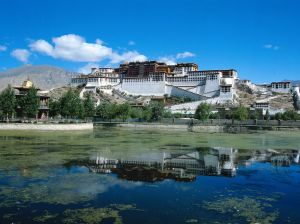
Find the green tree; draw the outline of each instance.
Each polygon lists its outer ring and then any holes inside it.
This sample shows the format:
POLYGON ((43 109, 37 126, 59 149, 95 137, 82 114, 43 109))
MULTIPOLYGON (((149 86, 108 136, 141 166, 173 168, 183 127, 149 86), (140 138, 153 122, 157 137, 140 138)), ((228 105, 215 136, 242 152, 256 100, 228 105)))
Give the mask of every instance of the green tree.
POLYGON ((207 103, 201 103, 197 108, 195 112, 194 118, 197 119, 201 120, 203 121, 208 119, 211 113, 211 105, 207 103))
POLYGON ((130 111, 130 117, 133 118, 137 118, 142 119, 143 117, 143 109, 138 107, 132 107, 130 111))
POLYGON ((152 112, 150 107, 148 106, 144 108, 143 111, 143 119, 146 121, 150 121, 152 118, 152 112))
POLYGON ((249 116, 249 118, 255 120, 260 119, 262 112, 262 110, 255 109, 253 112, 252 110, 252 112, 249 116))
POLYGON ((79 96, 79 95, 78 91, 70 89, 61 97, 60 102, 60 114, 64 117, 79 118, 77 117, 82 118, 84 114, 84 109, 82 101, 79 96))
POLYGON ((49 109, 50 109, 49 113, 50 117, 54 117, 60 114, 60 102, 57 100, 50 99, 49 102, 49 109))
POLYGON ((124 103, 120 105, 119 105, 117 109, 117 111, 118 115, 122 118, 123 122, 128 118, 130 114, 130 110, 131 108, 129 104, 128 103, 124 103))
POLYGON ((270 116, 271 118, 269 111, 270 110, 267 110, 265 116, 264 115, 265 120, 270 120, 270 116))
POLYGON ((84 116, 87 117, 93 117, 95 114, 95 108, 91 93, 87 93, 83 102, 84 110, 84 116))
POLYGON ((172 118, 173 116, 170 110, 164 110, 163 115, 162 114, 163 118, 172 118))
POLYGON ((11 118, 15 112, 16 103, 16 99, 15 94, 13 89, 9 84, 1 93, 0 96, 0 109, 4 117, 5 115, 7 122, 9 122, 9 118, 11 118))
POLYGON ((218 112, 216 113, 210 113, 209 118, 210 119, 219 119, 220 118, 220 114, 218 112))
POLYGON ((22 112, 22 116, 24 116, 24 115, 28 118, 34 118, 37 116, 40 103, 39 101, 40 99, 37 93, 37 89, 33 86, 27 91, 27 94, 23 96, 18 99, 18 104, 21 108, 22 112))
POLYGON ((284 120, 297 120, 299 117, 298 113, 296 113, 298 112, 292 109, 290 109, 283 113, 283 116, 282 116, 284 120))
POLYGON ((249 115, 248 109, 243 106, 240 106, 234 111, 233 116, 234 118, 239 120, 242 121, 248 119, 249 115))
POLYGON ((163 116, 165 110, 164 109, 164 105, 162 103, 156 102, 151 102, 149 106, 151 113, 151 119, 156 121, 160 120, 163 116))
POLYGON ((275 116, 276 121, 277 120, 281 120, 283 118, 283 114, 279 112, 280 113, 276 113, 275 116))
POLYGON ((96 114, 101 118, 105 120, 111 120, 117 117, 118 113, 118 108, 117 104, 113 103, 105 102, 99 105, 96 110, 96 114))

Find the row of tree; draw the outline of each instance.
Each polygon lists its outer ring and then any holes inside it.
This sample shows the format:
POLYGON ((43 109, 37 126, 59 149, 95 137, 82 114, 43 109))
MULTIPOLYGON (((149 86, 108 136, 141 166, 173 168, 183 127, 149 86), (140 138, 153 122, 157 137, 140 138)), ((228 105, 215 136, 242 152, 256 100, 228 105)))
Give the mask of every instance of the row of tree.
POLYGON ((65 118, 78 118, 82 119, 84 118, 93 117, 95 113, 95 108, 93 100, 91 94, 86 94, 84 98, 85 99, 81 99, 78 91, 70 88, 59 100, 54 100, 50 99, 49 105, 50 111, 50 117, 54 117, 59 115, 65 118))
MULTIPOLYGON (((59 115, 65 118, 78 118, 82 119, 87 118, 91 118, 95 116, 105 120, 111 120, 116 118, 120 118, 124 121, 129 118, 136 118, 147 121, 154 120, 159 120, 162 118, 170 118, 174 116, 169 111, 165 110, 164 105, 158 102, 153 102, 142 108, 138 107, 134 107, 127 103, 122 104, 118 104, 107 102, 103 102, 98 106, 96 108, 91 94, 86 94, 82 100, 80 97, 78 91, 70 88, 59 100, 50 100, 49 104, 50 110, 50 117, 54 117, 59 115)), ((39 98, 36 87, 32 87, 28 90, 27 94, 21 97, 16 97, 14 90, 10 85, 0 93, 0 117, 4 118, 8 121, 11 118, 16 115, 17 109, 20 117, 34 118, 37 116, 39 105, 39 98)), ((194 118, 202 120, 222 118, 242 120, 253 119, 258 119, 259 117, 258 112, 250 113, 248 109, 242 106, 229 111, 227 114, 216 113, 212 113, 212 108, 210 104, 206 103, 201 103, 196 110, 194 118)), ((298 113, 294 110, 289 110, 283 113, 278 113, 274 116, 270 116, 268 110, 263 119, 272 119, 295 120, 300 119, 298 113)))
POLYGON ((201 103, 197 108, 194 117, 195 118, 203 121, 209 119, 216 119, 221 118, 232 119, 241 120, 241 121, 249 119, 258 119, 262 116, 262 119, 269 120, 299 120, 300 118, 299 114, 294 110, 292 109, 288 110, 283 113, 277 113, 274 115, 270 115, 269 111, 267 110, 265 114, 265 115, 260 115, 258 111, 257 110, 251 113, 250 113, 249 109, 241 105, 240 106, 236 108, 231 110, 225 114, 224 112, 212 113, 212 108, 210 104, 206 103, 201 103))
POLYGON ((129 118, 136 118, 142 120, 149 121, 154 120, 152 121, 157 121, 161 119, 162 118, 168 118, 172 117, 171 113, 165 109, 163 104, 158 102, 151 102, 148 106, 142 107, 133 107, 129 104, 128 103, 120 104, 118 105, 114 103, 105 102, 101 104, 96 108, 96 116, 97 116, 105 120, 111 120, 116 118, 120 118, 124 121, 129 118))
POLYGON ((84 96, 84 100, 79 97, 79 93, 75 90, 69 89, 60 99, 55 101, 51 100, 49 104, 50 110, 50 116, 53 117, 60 115, 66 118, 90 118, 96 116, 104 120, 110 120, 118 118, 124 121, 129 118, 136 118, 147 121, 154 120, 158 120, 164 117, 171 117, 171 113, 165 110, 163 103, 154 102, 149 105, 142 108, 138 107, 134 107, 127 103, 119 104, 113 103, 106 101, 101 103, 99 106, 95 107, 93 100, 92 95, 88 93, 84 96))
POLYGON ((39 98, 37 94, 37 90, 35 87, 31 87, 26 95, 17 98, 15 94, 14 90, 9 84, 8 87, 3 90, 0 94, 0 117, 5 118, 6 118, 7 121, 14 116, 15 116, 17 108, 19 108, 19 112, 20 112, 19 116, 24 117, 33 118, 37 116, 39 105, 39 98))

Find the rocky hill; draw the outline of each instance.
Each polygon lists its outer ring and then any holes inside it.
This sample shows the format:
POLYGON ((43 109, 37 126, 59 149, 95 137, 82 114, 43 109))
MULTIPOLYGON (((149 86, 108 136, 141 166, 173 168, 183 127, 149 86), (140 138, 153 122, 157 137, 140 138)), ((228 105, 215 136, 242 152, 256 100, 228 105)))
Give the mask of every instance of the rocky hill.
POLYGON ((44 65, 35 66, 31 65, 24 66, 8 70, 0 73, 0 90, 4 89, 8 84, 15 85, 21 85, 24 80, 28 78, 33 81, 36 86, 44 90, 60 87, 69 84, 72 75, 74 75, 77 73, 72 73, 65 70, 61 68, 52 66, 44 65))
POLYGON ((256 102, 269 102, 271 107, 274 108, 291 109, 293 108, 293 101, 292 94, 289 93, 283 94, 274 93, 264 88, 262 88, 254 84, 248 85, 241 84, 237 84, 238 105, 239 104, 241 104, 246 107, 250 107, 252 105, 256 102))

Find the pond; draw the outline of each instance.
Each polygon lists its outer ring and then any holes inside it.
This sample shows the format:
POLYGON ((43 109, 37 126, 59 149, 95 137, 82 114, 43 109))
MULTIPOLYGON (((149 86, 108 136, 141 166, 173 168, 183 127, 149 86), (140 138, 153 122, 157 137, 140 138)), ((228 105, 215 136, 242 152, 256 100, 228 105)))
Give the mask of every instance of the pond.
POLYGON ((160 130, 131 129, 112 127, 99 127, 90 132, 30 132, 0 131, 0 223, 154 223, 299 223, 300 193, 300 132, 264 132, 248 134, 208 134, 160 130))

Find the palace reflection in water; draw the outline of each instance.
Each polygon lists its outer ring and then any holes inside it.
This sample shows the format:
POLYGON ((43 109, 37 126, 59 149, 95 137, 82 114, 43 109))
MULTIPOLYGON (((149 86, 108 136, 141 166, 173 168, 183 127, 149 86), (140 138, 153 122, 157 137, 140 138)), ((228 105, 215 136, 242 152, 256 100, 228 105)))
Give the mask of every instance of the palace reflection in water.
POLYGON ((296 150, 292 150, 285 152, 278 152, 274 150, 264 150, 244 153, 232 148, 215 147, 209 149, 197 151, 191 151, 180 153, 163 152, 155 158, 132 159, 113 159, 104 157, 99 155, 84 161, 79 161, 80 165, 86 166, 90 172, 104 174, 114 173, 120 178, 135 181, 144 181, 148 182, 161 181, 165 179, 172 179, 178 181, 194 181, 197 176, 217 176, 234 177, 239 166, 248 166, 254 163, 269 163, 275 166, 289 166, 292 164, 299 164, 300 151, 296 150))

